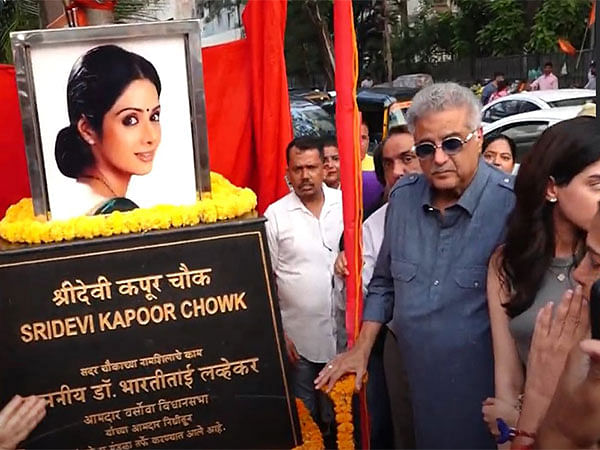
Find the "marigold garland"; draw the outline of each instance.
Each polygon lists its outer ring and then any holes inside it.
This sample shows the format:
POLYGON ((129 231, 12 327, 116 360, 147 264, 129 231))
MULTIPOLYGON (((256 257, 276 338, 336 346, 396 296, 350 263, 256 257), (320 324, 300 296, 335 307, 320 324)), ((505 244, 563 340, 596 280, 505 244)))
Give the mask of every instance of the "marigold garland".
MULTIPOLYGON (((352 397, 354 393, 355 379, 355 375, 351 374, 347 374, 337 381, 328 395, 332 400, 334 404, 335 417, 337 425, 337 445, 339 450, 355 450, 354 437, 354 429, 352 411, 352 397)), ((300 422, 303 441, 303 445, 294 448, 294 450, 322 450, 324 446, 323 438, 319 428, 315 423, 307 408, 301 400, 296 399, 296 403, 300 422)), ((326 392, 325 387, 321 389, 326 392)), ((366 383, 366 375, 364 381, 366 383)))
POLYGON ((296 403, 300 424, 303 442, 302 446, 297 446, 292 450, 320 450, 324 449, 323 437, 319 428, 314 421, 309 411, 300 399, 296 399, 296 403))
POLYGON ((239 217, 251 211, 256 207, 257 201, 255 193, 250 189, 236 187, 220 174, 211 171, 211 185, 212 191, 210 197, 201 200, 192 205, 183 206, 161 205, 145 209, 141 208, 126 212, 116 211, 107 215, 83 216, 65 220, 45 221, 34 216, 32 200, 28 198, 23 199, 8 209, 5 216, 0 222, 0 236, 9 242, 35 244, 83 239, 141 232, 208 223, 239 217))
POLYGON ((339 379, 328 394, 334 404, 334 408, 337 426, 337 446, 339 450, 354 450, 355 446, 354 441, 354 429, 352 411, 352 397, 354 393, 355 381, 356 376, 353 374, 348 374, 339 379))

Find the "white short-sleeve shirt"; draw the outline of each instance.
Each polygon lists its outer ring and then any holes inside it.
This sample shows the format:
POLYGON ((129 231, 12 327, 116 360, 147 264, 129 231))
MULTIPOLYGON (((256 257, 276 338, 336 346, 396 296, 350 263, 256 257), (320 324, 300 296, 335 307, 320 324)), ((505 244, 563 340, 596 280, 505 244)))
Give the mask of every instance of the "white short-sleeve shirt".
POLYGON ((332 284, 334 263, 339 251, 340 238, 343 230, 342 199, 341 192, 323 185, 324 202, 319 218, 315 217, 304 205, 296 194, 292 192, 268 207, 265 213, 267 220, 266 229, 273 270, 275 275, 284 331, 294 343, 300 355, 312 362, 327 362, 335 356, 336 350, 334 333, 335 327, 332 300, 332 284))

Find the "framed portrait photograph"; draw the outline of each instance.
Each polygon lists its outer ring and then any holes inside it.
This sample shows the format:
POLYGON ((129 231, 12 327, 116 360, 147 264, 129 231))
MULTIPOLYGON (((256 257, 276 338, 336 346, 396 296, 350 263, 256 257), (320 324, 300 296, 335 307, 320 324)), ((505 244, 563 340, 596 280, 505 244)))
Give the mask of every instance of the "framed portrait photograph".
POLYGON ((50 219, 62 219, 163 204, 180 205, 193 204, 204 193, 210 192, 210 182, 200 38, 200 22, 196 20, 16 32, 11 35, 26 145, 28 167, 35 213, 50 219))

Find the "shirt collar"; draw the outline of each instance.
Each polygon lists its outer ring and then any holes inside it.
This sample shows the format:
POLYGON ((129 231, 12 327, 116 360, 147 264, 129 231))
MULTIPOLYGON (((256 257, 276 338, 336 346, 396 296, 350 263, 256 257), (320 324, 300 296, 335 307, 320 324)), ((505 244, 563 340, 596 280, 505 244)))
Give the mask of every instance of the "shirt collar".
MULTIPOLYGON (((334 195, 338 190, 327 187, 323 182, 322 187, 324 198, 324 202, 322 210, 322 213, 329 209, 330 206, 336 204, 340 202, 339 196, 334 195)), ((293 190, 290 194, 290 200, 288 204, 288 211, 301 210, 305 211, 312 214, 306 207, 301 200, 293 190)))
MULTIPOLYGON (((464 209, 472 216, 484 190, 490 175, 490 169, 480 156, 478 163, 477 171, 473 179, 467 188, 463 193, 456 204, 464 209)), ((422 196, 422 207, 432 207, 432 191, 430 183, 426 183, 422 196)))

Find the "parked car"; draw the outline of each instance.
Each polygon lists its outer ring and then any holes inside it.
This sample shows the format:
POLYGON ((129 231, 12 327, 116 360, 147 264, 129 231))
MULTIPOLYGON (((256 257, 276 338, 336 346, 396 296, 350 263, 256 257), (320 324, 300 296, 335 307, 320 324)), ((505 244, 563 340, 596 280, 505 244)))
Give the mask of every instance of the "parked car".
POLYGON ((578 106, 580 107, 589 102, 595 102, 596 94, 595 90, 585 89, 559 89, 555 90, 547 90, 523 92, 506 96, 496 100, 484 106, 482 110, 482 121, 486 123, 492 123, 503 118, 517 114, 540 110, 546 110, 559 107, 578 106))
POLYGON ((483 133, 485 137, 501 134, 508 136, 514 140, 517 148, 517 162, 521 161, 523 156, 532 146, 545 129, 561 121, 576 117, 583 108, 580 106, 569 106, 544 109, 513 115, 496 121, 490 124, 483 123, 483 133))
POLYGON ((302 99, 293 97, 289 99, 294 133, 294 137, 306 136, 319 137, 329 135, 335 135, 335 125, 331 116, 321 107, 309 101, 302 99))
MULTIPOLYGON (((411 88, 420 89, 429 85, 433 84, 433 79, 430 74, 420 73, 413 74, 409 74, 401 75, 394 79, 392 83, 392 87, 397 88, 411 88)), ((376 87, 388 87, 390 84, 384 83, 373 86, 376 87)))
POLYGON ((293 97, 310 101, 319 105, 324 102, 326 102, 331 100, 329 93, 316 89, 294 88, 289 88, 288 91, 290 96, 293 97))

